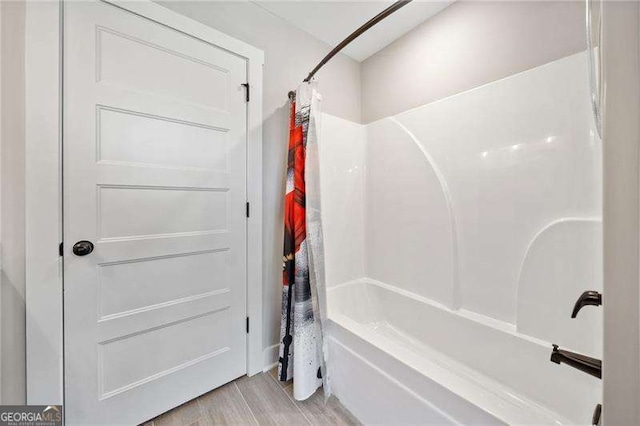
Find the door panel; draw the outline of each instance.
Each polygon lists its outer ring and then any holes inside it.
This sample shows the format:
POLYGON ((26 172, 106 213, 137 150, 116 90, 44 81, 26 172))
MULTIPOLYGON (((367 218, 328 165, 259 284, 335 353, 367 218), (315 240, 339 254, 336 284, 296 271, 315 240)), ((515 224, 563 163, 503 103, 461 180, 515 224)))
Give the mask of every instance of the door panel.
POLYGON ((142 422, 246 373, 246 106, 242 84, 246 81, 246 61, 226 51, 109 4, 97 2, 69 2, 65 4, 63 93, 65 290, 65 389, 66 419, 69 424, 132 424, 142 422), (74 242, 89 239, 96 247, 90 255, 76 256, 71 252, 74 242))
POLYGON ((165 117, 150 116, 123 110, 108 109, 103 107, 98 110, 100 126, 98 161, 106 162, 154 165, 181 168, 195 168, 216 170, 222 172, 228 172, 228 139, 225 129, 172 120, 165 117), (182 140, 182 145, 175 144, 174 140, 182 140), (137 149, 131 149, 132 144, 137 149))

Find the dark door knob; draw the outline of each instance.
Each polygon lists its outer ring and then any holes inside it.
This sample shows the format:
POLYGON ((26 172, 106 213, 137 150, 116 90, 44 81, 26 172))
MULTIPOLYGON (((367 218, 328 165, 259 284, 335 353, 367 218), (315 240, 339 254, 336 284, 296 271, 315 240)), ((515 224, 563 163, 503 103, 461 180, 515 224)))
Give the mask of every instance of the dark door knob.
POLYGON ((90 254, 94 249, 94 244, 89 241, 84 240, 76 243, 73 247, 73 253, 78 256, 84 256, 90 254))

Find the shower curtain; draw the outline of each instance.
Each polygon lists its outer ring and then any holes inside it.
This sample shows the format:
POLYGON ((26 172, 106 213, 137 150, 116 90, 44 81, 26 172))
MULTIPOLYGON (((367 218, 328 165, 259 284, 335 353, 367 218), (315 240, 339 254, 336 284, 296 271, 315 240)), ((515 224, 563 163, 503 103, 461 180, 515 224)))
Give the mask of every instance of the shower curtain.
POLYGON ((321 98, 313 82, 301 84, 290 105, 289 140, 284 219, 283 284, 280 353, 278 376, 281 381, 293 380, 293 394, 295 399, 303 400, 312 395, 324 381, 325 398, 330 394, 325 366, 325 353, 323 341, 323 327, 325 316, 324 259, 321 216, 318 145, 321 98))

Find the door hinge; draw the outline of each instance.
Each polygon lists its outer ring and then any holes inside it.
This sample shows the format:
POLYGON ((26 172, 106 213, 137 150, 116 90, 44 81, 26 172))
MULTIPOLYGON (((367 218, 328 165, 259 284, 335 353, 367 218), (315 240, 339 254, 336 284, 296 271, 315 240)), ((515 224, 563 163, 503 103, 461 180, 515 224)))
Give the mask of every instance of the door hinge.
POLYGON ((249 102, 250 100, 250 87, 249 83, 244 83, 240 85, 244 86, 246 89, 246 102, 249 102))
POLYGON ((246 317, 246 331, 247 335, 249 333, 250 325, 250 321, 249 317, 246 317))
POLYGON ((249 218, 250 216, 250 204, 248 201, 246 204, 246 217, 249 218))
POLYGON ((64 248, 63 246, 63 242, 60 242, 59 245, 59 256, 63 256, 63 252, 64 248))

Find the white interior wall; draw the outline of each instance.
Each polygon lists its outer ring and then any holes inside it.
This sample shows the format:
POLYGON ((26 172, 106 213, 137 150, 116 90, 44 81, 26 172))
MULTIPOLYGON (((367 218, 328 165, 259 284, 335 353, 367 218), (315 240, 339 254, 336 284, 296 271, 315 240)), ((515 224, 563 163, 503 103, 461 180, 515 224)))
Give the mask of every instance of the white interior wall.
POLYGON ((0 323, 1 333, 0 351, 2 384, 2 404, 21 404, 26 402, 25 337, 25 165, 24 161, 25 145, 25 43, 25 3, 21 1, 0 2, 1 18, 1 43, 0 54, 2 58, 1 83, 2 90, 0 107, 2 127, 1 140, 2 159, 0 180, 1 202, 1 227, 0 240, 2 244, 2 272, 0 296, 2 302, 0 323))
POLYGON ((365 123, 410 109, 552 61, 583 50, 586 46, 584 23, 584 1, 478 1, 460 0, 455 3, 366 60, 362 64, 362 116, 365 123))
MULTIPOLYGON (((263 105, 263 263, 264 267, 263 284, 263 345, 265 349, 265 366, 277 361, 280 329, 282 277, 283 200, 288 139, 288 91, 294 89, 317 63, 331 49, 327 45, 281 19, 271 14, 252 2, 162 1, 161 4, 175 11, 264 50, 265 54, 263 105)), ((360 64, 344 55, 338 55, 318 73, 319 88, 323 96, 323 108, 325 112, 354 122, 360 122, 360 64)))

